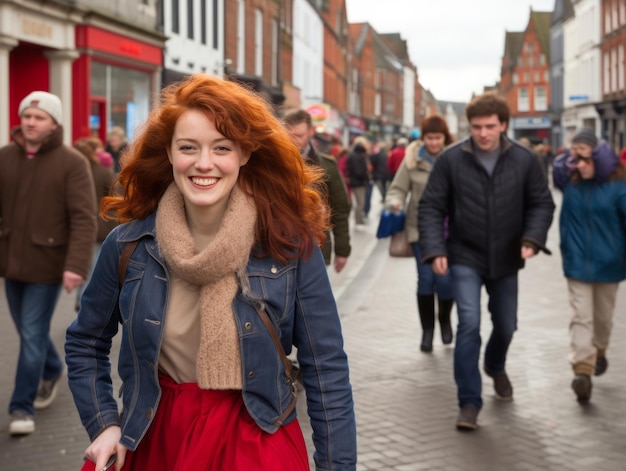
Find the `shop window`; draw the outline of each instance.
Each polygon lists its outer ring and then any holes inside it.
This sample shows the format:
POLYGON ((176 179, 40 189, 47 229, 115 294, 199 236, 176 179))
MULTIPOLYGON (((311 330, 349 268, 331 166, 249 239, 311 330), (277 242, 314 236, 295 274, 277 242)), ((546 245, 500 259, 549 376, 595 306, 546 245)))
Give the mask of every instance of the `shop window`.
POLYGON ((147 119, 150 109, 150 102, 152 77, 150 73, 132 69, 118 67, 93 61, 91 67, 90 91, 93 98, 101 98, 106 104, 106 131, 115 126, 121 126, 125 131, 130 141, 134 135, 135 129, 147 119))

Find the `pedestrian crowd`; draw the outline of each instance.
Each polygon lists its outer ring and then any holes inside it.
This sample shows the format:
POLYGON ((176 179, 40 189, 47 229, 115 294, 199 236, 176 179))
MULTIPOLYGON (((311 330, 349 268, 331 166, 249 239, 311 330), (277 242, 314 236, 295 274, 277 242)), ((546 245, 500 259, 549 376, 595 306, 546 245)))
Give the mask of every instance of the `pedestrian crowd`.
POLYGON ((507 354, 518 325, 518 272, 539 255, 552 255, 546 244, 555 209, 550 186, 564 195, 558 220, 564 276, 569 296, 569 360, 574 398, 583 404, 591 400, 593 379, 606 373, 617 290, 626 276, 626 150, 619 155, 591 129, 579 129, 556 156, 546 144, 508 138, 510 111, 504 99, 490 92, 476 97, 465 107, 471 135, 458 139, 440 114, 424 117, 416 140, 397 135, 393 142, 356 135, 345 146, 342 136, 319 136, 307 110, 289 110, 279 119, 261 97, 235 83, 196 74, 163 90, 160 101, 131 143, 122 127, 112 127, 104 144, 97 136, 81 136, 71 147, 63 144, 63 108, 60 98, 45 91, 32 91, 19 105, 20 124, 12 132, 12 142, 0 149, 0 276, 4 277, 7 304, 20 341, 14 387, 8 407, 11 435, 22 436, 35 432, 35 411, 51 406, 66 375, 82 422, 91 442, 85 453, 84 470, 202 469, 213 470, 309 470, 307 451, 295 411, 298 389, 305 389, 318 469, 355 471, 357 457, 354 406, 340 323, 327 270, 341 272, 350 261, 352 232, 383 219, 370 213, 373 194, 380 196, 384 213, 398 216, 418 276, 414 296, 421 328, 420 351, 430 355, 437 330, 443 344, 454 346, 453 370, 457 394, 457 430, 475 431, 483 404, 482 373, 492 379, 496 399, 511 403, 515 390, 507 372, 507 354), (61 289, 77 293, 77 317, 67 329, 64 362, 49 336, 50 324, 61 289), (119 329, 122 334, 118 369, 122 382, 120 411, 112 388, 111 345, 119 329), (483 350, 480 330, 484 287, 492 328, 483 350))

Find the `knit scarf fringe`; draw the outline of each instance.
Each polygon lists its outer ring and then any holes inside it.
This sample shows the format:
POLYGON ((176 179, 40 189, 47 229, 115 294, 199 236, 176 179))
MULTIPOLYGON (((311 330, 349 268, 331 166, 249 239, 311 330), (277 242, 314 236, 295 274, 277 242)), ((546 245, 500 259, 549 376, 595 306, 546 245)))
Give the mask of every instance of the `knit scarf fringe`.
POLYGON ((254 241, 256 218, 256 210, 253 200, 238 187, 234 187, 219 230, 213 241, 201 252, 197 250, 186 219, 183 195, 173 183, 165 192, 158 206, 156 218, 156 237, 160 251, 169 268, 182 279, 200 288, 201 339, 196 364, 198 384, 201 389, 241 389, 243 385, 240 348, 238 331, 232 308, 232 304, 241 284, 247 285, 246 267, 254 241))

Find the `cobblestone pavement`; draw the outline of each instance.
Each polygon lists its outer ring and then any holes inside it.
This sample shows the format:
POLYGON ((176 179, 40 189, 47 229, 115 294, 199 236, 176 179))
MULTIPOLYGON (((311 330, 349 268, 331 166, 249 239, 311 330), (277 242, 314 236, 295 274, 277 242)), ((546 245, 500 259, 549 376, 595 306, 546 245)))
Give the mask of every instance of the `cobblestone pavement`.
MULTIPOLYGON (((452 373, 452 346, 443 346, 438 338, 431 354, 419 352, 420 330, 415 303, 416 271, 413 259, 393 259, 386 256, 387 241, 377 241, 374 236, 379 204, 375 203, 371 221, 364 231, 353 233, 354 252, 342 274, 330 273, 342 320, 346 346, 350 361, 357 419, 359 455, 358 470, 447 470, 495 471, 574 470, 614 471, 626 469, 626 366, 622 360, 626 357, 626 294, 624 286, 618 296, 612 343, 608 350, 609 370, 602 378, 595 378, 592 399, 588 405, 579 405, 570 387, 572 373, 568 363, 568 308, 566 286, 560 267, 557 224, 553 224, 549 239, 553 257, 541 255, 531 260, 520 274, 519 327, 510 350, 507 370, 514 387, 514 402, 502 403, 495 400, 490 378, 483 378, 484 407, 479 417, 480 429, 471 433, 458 432, 453 425, 457 414, 456 393, 452 373)), ((38 470, 61 471, 79 469, 88 440, 80 423, 66 383, 62 384, 57 401, 48 409, 37 413, 35 434, 21 438, 9 438, 7 407, 13 382, 18 342, 0 287, 0 314, 4 327, 0 331, 0 406, 5 412, 0 415, 0 470, 38 470)), ((58 348, 62 349, 65 328, 74 316, 73 296, 63 294, 53 320, 52 335, 58 348)), ((310 432, 303 393, 298 405, 302 427, 311 448, 310 432)), ((490 333, 490 321, 487 313, 483 318, 483 339, 490 333)))

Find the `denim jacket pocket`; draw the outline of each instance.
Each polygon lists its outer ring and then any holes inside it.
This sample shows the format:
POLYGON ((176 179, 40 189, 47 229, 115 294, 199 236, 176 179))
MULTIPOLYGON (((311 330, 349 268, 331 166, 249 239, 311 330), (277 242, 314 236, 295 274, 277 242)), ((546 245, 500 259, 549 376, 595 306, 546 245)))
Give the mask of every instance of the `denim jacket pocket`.
POLYGON ((279 323, 285 319, 290 313, 290 307, 293 307, 295 300, 295 292, 294 288, 296 267, 296 263, 290 263, 286 265, 282 265, 275 261, 270 261, 273 263, 265 263, 258 266, 249 266, 247 273, 252 297, 256 300, 261 301, 265 304, 267 312, 271 316, 279 323))

